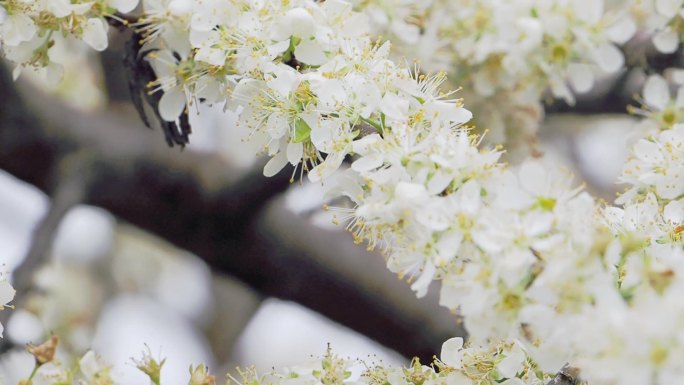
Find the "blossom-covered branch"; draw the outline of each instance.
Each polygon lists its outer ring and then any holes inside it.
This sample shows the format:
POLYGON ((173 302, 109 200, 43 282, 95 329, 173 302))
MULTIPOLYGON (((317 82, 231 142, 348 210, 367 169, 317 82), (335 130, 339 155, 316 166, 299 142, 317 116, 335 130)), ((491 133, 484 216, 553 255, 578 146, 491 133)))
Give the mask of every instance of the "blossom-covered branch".
MULTIPOLYGON (((621 180, 629 185, 615 207, 603 207, 573 183, 571 175, 534 158, 513 167, 500 161, 503 148, 487 145, 467 125, 473 116, 454 91, 446 91, 447 75, 436 70, 456 68, 456 77, 477 104, 482 100, 502 114, 476 110, 493 120, 484 127, 500 127, 510 116, 509 110, 528 115, 524 127, 533 131, 541 114, 539 105, 545 89, 571 102, 574 98, 565 80, 579 93, 591 87, 595 68, 610 74, 623 68, 623 56, 617 46, 629 40, 639 26, 654 36, 656 48, 668 53, 678 42, 681 1, 628 2, 610 9, 600 1, 562 1, 466 2, 402 2, 397 8, 381 2, 360 2, 356 8, 342 0, 265 2, 241 0, 142 0, 144 13, 133 26, 142 37, 143 51, 157 78, 148 85, 150 93, 159 93, 158 113, 165 122, 179 122, 201 103, 214 103, 239 112, 239 124, 250 129, 249 138, 271 157, 263 172, 273 177, 289 163, 295 168, 291 175, 325 185, 336 203, 344 196, 350 204, 334 203, 339 218, 360 242, 385 250, 389 269, 408 279, 418 295, 424 296, 433 280, 441 281, 441 304, 462 314, 472 344, 464 349, 460 340, 447 340, 439 373, 418 367, 419 384, 452 374, 457 384, 537 384, 566 363, 580 368, 582 378, 597 384, 671 384, 684 370, 681 358, 682 280, 679 265, 684 252, 684 132, 678 115, 681 101, 670 101, 661 78, 651 78, 646 84, 641 112, 652 122, 645 137, 635 142, 621 180), (435 39, 441 44, 419 44, 438 63, 403 64, 392 55, 389 41, 373 40, 371 21, 395 34, 393 41, 435 39), (458 16, 454 20, 442 18, 444 6, 458 16), (354 160, 347 169, 342 161, 349 156, 354 160), (503 95, 509 104, 496 102, 503 95)), ((81 38, 97 49, 90 33, 51 28, 81 38)), ((6 8, 12 17, 32 17, 31 8, 6 8)), ((98 24, 102 13, 73 20, 84 26, 98 24)), ((70 15, 89 15, 93 8, 72 6, 70 15)), ((49 68, 49 63, 15 58, 16 62, 49 68)))

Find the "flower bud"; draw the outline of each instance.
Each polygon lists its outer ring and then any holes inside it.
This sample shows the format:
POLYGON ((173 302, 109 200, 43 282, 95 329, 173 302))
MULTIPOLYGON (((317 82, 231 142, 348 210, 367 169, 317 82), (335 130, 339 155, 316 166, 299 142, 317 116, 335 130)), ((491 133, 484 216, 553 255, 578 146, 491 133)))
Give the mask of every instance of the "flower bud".
POLYGON ((151 355, 148 348, 148 352, 143 352, 143 357, 140 361, 133 360, 133 361, 137 368, 148 376, 153 384, 160 385, 160 375, 161 369, 167 359, 165 359, 158 361, 151 357, 151 355))
POLYGON ((27 347, 27 351, 33 355, 35 359, 37 366, 53 361, 57 346, 59 342, 59 338, 53 334, 47 341, 42 344, 36 346, 36 345, 29 344, 27 347))

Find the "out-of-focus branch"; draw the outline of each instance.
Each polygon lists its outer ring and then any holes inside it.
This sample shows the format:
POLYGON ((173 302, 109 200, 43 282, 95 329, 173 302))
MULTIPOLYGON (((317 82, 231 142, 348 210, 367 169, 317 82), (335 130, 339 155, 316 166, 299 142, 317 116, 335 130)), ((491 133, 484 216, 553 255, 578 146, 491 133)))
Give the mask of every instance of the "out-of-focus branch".
MULTIPOLYGON (((49 210, 40 222, 34 232, 31 244, 26 256, 21 264, 14 270, 13 277, 14 287, 17 291, 15 305, 22 307, 24 299, 33 285, 33 275, 46 261, 59 224, 69 210, 83 199, 84 191, 86 187, 89 171, 82 169, 85 165, 79 157, 79 152, 63 161, 64 174, 63 178, 59 180, 50 204, 49 210)), ((9 340, 0 340, 0 353, 6 351, 12 347, 9 340)), ((10 312, 1 312, 0 317, 0 323, 6 324, 11 314, 10 312)))
MULTIPOLYGON (((399 280, 386 269, 384 259, 377 255, 372 255, 354 243, 350 234, 342 234, 338 231, 329 231, 313 225, 306 219, 285 208, 281 198, 272 202, 250 225, 246 240, 249 247, 249 253, 258 265, 264 266, 265 271, 257 270, 245 271, 245 274, 255 274, 251 280, 260 282, 258 290, 268 293, 277 293, 283 291, 282 285, 306 303, 318 303, 329 308, 328 316, 356 330, 364 329, 387 347, 394 341, 403 340, 407 345, 418 347, 426 341, 431 341, 419 351, 400 351, 406 356, 418 355, 423 362, 431 362, 434 355, 438 355, 442 343, 450 337, 465 335, 465 331, 456 324, 456 317, 438 305, 438 296, 436 292, 418 301, 407 284, 399 280), (294 261, 305 268, 301 270, 288 269, 285 264, 294 261), (282 276, 276 279, 264 273, 270 271, 282 271, 282 276), (322 271, 321 275, 309 275, 306 271, 322 271), (334 292, 347 293, 343 296, 329 296, 334 292), (332 282, 325 282, 332 276, 338 278, 332 282), (367 318, 362 314, 375 314, 367 318), (410 318, 404 314, 412 314, 410 318)), ((226 259, 223 263, 234 264, 238 261, 226 259)), ((241 269, 241 266, 231 266, 228 270, 241 269)))
POLYGON ((168 149, 156 133, 137 125, 126 124, 107 114, 88 114, 71 110, 62 104, 32 90, 25 91, 25 103, 21 100, 5 70, 0 78, 0 92, 13 102, 0 105, 0 167, 51 194, 61 176, 57 165, 75 151, 89 151, 92 160, 88 167, 93 177, 84 194, 84 202, 105 208, 119 217, 164 238, 178 246, 198 255, 216 271, 231 274, 264 294, 298 302, 358 331, 407 356, 417 355, 428 362, 446 338, 460 333, 453 316, 408 294, 408 288, 385 270, 383 262, 352 264, 348 258, 369 258, 361 247, 351 249, 338 245, 351 243, 335 234, 316 232, 315 227, 292 216, 279 220, 271 216, 274 209, 262 210, 267 201, 287 188, 289 177, 286 172, 272 179, 263 178, 260 169, 243 177, 235 174, 221 157, 168 149), (290 243, 299 237, 307 240, 290 243))

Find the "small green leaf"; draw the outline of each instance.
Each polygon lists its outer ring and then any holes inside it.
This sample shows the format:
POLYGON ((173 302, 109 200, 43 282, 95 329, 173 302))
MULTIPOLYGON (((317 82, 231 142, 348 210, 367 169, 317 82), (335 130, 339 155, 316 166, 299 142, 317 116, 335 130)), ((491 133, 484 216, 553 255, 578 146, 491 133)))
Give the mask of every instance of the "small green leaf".
POLYGON ((309 139, 310 137, 311 130, 310 126, 306 122, 306 121, 298 117, 295 123, 295 131, 294 136, 292 139, 292 143, 300 143, 305 141, 309 139))
POLYGON ((290 39, 290 43, 288 49, 283 53, 281 57, 283 62, 287 63, 288 62, 292 60, 296 46, 301 42, 301 38, 295 36, 291 36, 290 39))

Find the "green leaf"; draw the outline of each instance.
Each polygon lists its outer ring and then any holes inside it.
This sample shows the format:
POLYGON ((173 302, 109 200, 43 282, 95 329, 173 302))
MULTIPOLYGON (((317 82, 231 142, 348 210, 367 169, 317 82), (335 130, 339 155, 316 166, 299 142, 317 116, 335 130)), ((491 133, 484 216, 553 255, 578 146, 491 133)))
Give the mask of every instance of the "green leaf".
POLYGON ((306 121, 298 117, 295 123, 295 131, 294 136, 292 139, 292 143, 300 143, 305 141, 309 139, 310 137, 311 130, 310 126, 306 122, 306 121))
POLYGON ((301 42, 301 38, 295 36, 291 36, 290 39, 290 43, 288 49, 283 53, 281 57, 283 62, 287 63, 288 62, 292 60, 296 46, 301 42))

